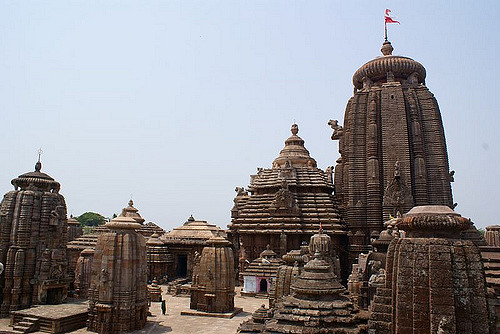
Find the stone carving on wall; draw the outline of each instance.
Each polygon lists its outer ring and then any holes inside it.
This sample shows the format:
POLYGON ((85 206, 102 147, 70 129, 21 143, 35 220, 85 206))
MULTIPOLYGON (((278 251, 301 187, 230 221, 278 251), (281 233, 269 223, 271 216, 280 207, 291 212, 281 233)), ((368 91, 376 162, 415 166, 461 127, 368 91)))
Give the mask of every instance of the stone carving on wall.
POLYGON ((387 186, 384 193, 383 204, 385 206, 389 206, 393 208, 393 215, 396 216, 403 213, 405 207, 411 208, 413 205, 413 198, 411 193, 411 189, 405 184, 401 178, 401 174, 400 165, 399 161, 396 161, 394 169, 394 176, 391 182, 387 186))
POLYGON ((333 140, 339 140, 343 132, 343 128, 342 126, 338 124, 338 120, 329 120, 328 124, 333 130, 333 132, 331 138, 333 140))
POLYGON ((275 194, 275 198, 271 205, 270 209, 270 213, 273 214, 290 215, 299 213, 300 211, 295 198, 293 194, 289 189, 287 181, 283 179, 281 189, 275 194))

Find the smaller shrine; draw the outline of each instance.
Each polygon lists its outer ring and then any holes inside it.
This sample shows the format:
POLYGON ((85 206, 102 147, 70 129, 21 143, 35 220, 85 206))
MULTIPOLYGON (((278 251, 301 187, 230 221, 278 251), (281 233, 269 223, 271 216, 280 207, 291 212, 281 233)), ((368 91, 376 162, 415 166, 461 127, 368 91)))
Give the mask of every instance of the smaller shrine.
POLYGON ((251 262, 245 270, 244 272, 240 273, 243 279, 244 284, 241 293, 243 295, 254 295, 258 294, 263 295, 268 295, 272 288, 273 283, 276 278, 277 272, 279 267, 283 262, 269 246, 261 253, 259 257, 251 262))
POLYGON ((265 326, 265 322, 271 319, 273 314, 271 309, 266 308, 264 304, 255 311, 252 315, 250 319, 240 324, 237 330, 237 334, 261 333, 263 332, 265 326))
POLYGON ((447 206, 431 205, 414 207, 395 222, 395 227, 406 232, 406 237, 393 239, 388 250, 385 270, 376 281, 376 292, 371 308, 369 329, 379 334, 400 333, 433 333, 482 334, 491 333, 489 326, 489 312, 487 302, 484 271, 478 247, 472 241, 461 239, 461 232, 470 228, 472 223, 469 219, 462 217, 447 206))
POLYGON ((269 302, 270 308, 274 308, 277 303, 281 301, 282 297, 286 296, 290 294, 290 288, 302 271, 304 266, 310 259, 309 246, 304 242, 299 250, 294 250, 290 251, 281 257, 283 258, 284 264, 280 265, 276 274, 276 278, 269 295, 269 302))
POLYGON ((328 259, 331 240, 329 236, 321 231, 317 234, 311 237, 310 248, 314 253, 314 258, 305 265, 302 272, 291 286, 291 294, 285 297, 276 305, 272 319, 266 322, 263 333, 351 333, 356 334, 367 333, 366 319, 349 299, 347 292, 334 272, 333 266, 328 259))
POLYGON ((160 235, 155 231, 146 242, 147 252, 148 274, 148 282, 155 280, 159 281, 162 284, 167 282, 168 278, 168 273, 173 271, 174 260, 173 256, 169 251, 164 241, 160 239, 160 235))
POLYGON ((197 220, 191 215, 187 221, 182 226, 175 228, 171 231, 161 236, 160 238, 168 248, 174 259, 172 270, 168 272, 169 279, 178 278, 191 278, 193 273, 195 251, 201 254, 204 247, 208 245, 208 240, 214 237, 220 236, 225 237, 225 232, 215 225, 209 224, 207 221, 197 220))
POLYGON ((39 159, 35 166, 35 170, 18 176, 11 181, 14 189, 5 194, 0 205, 0 261, 5 267, 5 271, 0 277, 0 299, 1 303, 0 314, 5 317, 11 311, 27 308, 33 305, 46 304, 57 304, 62 302, 66 299, 71 279, 68 273, 66 247, 68 231, 65 198, 59 193, 60 184, 47 174, 42 172, 42 165, 39 159))
POLYGON ((208 246, 204 247, 195 269, 195 274, 191 288, 190 310, 181 312, 181 315, 198 315, 217 316, 229 318, 240 312, 243 309, 234 307, 235 286, 234 257, 230 242, 223 237, 217 236, 208 240, 208 246))
POLYGON ((79 237, 83 234, 83 230, 80 224, 73 216, 74 215, 69 215, 71 216, 67 219, 68 229, 67 236, 68 234, 68 242, 72 241, 79 237))
POLYGON ((352 267, 352 271, 348 278, 348 290, 352 300, 360 309, 369 310, 369 307, 375 295, 377 283, 384 276, 386 261, 386 256, 389 245, 393 239, 402 237, 404 233, 398 230, 394 225, 398 218, 393 218, 384 224, 386 229, 380 232, 378 236, 372 243, 374 249, 366 254, 362 252, 358 257, 358 261, 352 267))
POLYGON ((94 254, 94 248, 88 248, 81 252, 76 264, 75 273, 75 277, 74 286, 75 290, 74 297, 80 299, 88 299, 88 292, 90 285, 92 269, 92 262, 94 254))
POLYGON ((89 310, 87 326, 88 330, 103 333, 113 333, 137 330, 143 328, 147 322, 148 304, 146 249, 146 243, 144 237, 136 232, 140 225, 135 219, 125 216, 118 216, 105 225, 110 231, 106 233, 100 234, 96 246, 92 266, 91 284, 89 290, 89 310))
POLYGON ((151 285, 148 286, 148 288, 149 300, 152 302, 161 302, 162 300, 162 290, 160 286, 158 284, 157 280, 153 280, 151 285))

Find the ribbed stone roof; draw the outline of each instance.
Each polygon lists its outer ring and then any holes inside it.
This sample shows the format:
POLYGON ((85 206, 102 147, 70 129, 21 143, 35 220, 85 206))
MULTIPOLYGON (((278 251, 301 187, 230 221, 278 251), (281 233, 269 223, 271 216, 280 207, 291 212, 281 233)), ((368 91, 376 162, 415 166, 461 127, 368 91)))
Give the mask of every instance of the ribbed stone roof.
POLYGON ((191 216, 182 226, 175 228, 170 232, 169 232, 160 237, 166 243, 189 243, 196 242, 205 243, 211 238, 220 236, 224 236, 224 232, 220 228, 215 225, 210 224, 206 221, 201 221, 196 220, 191 216))
POLYGON ((145 221, 138 212, 138 209, 133 206, 133 201, 132 199, 128 202, 128 206, 122 209, 122 211, 120 215, 118 216, 125 217, 129 217, 134 219, 137 223, 141 224, 145 221))
POLYGON ((241 188, 237 188, 238 194, 235 199, 235 204, 232 210, 232 222, 229 229, 236 229, 241 233, 314 233, 318 230, 320 223, 329 234, 344 234, 344 227, 341 221, 336 202, 332 193, 334 189, 331 174, 331 170, 326 172, 316 167, 316 162, 305 148, 303 140, 297 136, 298 127, 295 123, 292 127, 292 136, 286 140, 284 149, 280 152, 280 156, 274 160, 272 169, 259 169, 257 174, 251 176, 251 180, 248 190, 249 194, 241 188))
POLYGON ((411 74, 415 73, 419 83, 425 83, 426 72, 425 68, 418 62, 410 58, 401 56, 393 56, 392 53, 393 49, 391 43, 386 40, 381 50, 383 54, 383 56, 373 59, 362 66, 357 70, 353 76, 353 84, 357 89, 361 89, 363 86, 363 80, 367 78, 374 82, 388 78, 387 77, 387 73, 391 72, 394 76, 394 78, 407 79, 411 74))
POLYGON ((60 188, 60 184, 47 174, 41 172, 42 165, 39 160, 35 165, 35 171, 25 173, 12 180, 11 183, 16 189, 19 187, 22 189, 26 189, 30 188, 37 189, 50 190, 54 190, 58 192, 60 188))

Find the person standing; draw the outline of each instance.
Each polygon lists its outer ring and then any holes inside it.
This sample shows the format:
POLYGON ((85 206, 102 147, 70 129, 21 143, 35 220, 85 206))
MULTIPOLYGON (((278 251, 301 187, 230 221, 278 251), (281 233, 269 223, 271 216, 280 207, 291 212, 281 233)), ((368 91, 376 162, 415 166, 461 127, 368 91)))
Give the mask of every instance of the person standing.
POLYGON ((161 306, 162 314, 165 315, 166 313, 166 301, 164 300, 161 301, 161 306))

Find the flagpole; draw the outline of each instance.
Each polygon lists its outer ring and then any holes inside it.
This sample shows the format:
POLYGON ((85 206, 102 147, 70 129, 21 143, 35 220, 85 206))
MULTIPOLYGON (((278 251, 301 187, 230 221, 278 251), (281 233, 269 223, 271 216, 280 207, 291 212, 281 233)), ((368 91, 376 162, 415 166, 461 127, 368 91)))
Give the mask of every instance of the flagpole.
POLYGON ((385 23, 384 21, 385 31, 385 41, 388 41, 387 34, 387 23, 384 18, 385 23))

